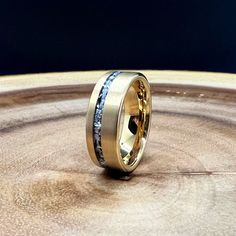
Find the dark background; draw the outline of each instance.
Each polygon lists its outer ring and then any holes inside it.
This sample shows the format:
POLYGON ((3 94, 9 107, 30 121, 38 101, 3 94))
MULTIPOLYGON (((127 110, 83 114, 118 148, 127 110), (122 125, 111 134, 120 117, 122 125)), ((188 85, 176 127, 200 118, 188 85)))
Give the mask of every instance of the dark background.
POLYGON ((236 1, 208 0, 203 1, 189 0, 136 1, 56 1, 31 1, 0 1, 0 51, 1 55, 0 66, 0 74, 12 74, 38 72, 104 69, 157 69, 190 70, 236 72, 236 1))

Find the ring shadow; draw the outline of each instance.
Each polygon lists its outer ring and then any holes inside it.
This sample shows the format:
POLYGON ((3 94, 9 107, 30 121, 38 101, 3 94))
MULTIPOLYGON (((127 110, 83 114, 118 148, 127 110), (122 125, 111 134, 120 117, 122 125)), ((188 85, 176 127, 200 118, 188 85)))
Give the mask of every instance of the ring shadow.
POLYGON ((102 176, 106 179, 111 179, 118 180, 127 181, 131 180, 133 176, 132 177, 132 173, 128 173, 113 169, 104 169, 102 173, 102 176))

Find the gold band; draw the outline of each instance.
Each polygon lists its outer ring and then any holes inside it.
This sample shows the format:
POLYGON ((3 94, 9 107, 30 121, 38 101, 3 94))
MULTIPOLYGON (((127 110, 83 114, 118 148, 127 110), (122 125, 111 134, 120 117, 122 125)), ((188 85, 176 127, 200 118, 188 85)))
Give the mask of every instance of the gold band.
POLYGON ((99 80, 95 86, 90 99, 87 115, 86 128, 86 137, 89 154, 93 162, 97 165, 103 167, 115 169, 126 172, 132 172, 138 165, 141 159, 148 136, 150 127, 151 109, 151 97, 149 84, 145 76, 140 73, 115 71, 106 74, 99 80))

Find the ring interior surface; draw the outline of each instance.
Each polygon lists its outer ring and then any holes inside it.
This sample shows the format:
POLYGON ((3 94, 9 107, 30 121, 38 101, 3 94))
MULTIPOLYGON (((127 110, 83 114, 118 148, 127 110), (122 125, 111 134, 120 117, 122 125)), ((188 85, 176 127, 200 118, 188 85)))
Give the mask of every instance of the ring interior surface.
POLYGON ((135 80, 127 91, 122 108, 120 123, 120 132, 118 140, 119 140, 120 152, 121 157, 125 165, 127 165, 131 167, 135 165, 141 158, 142 153, 146 143, 147 138, 150 115, 150 111, 149 107, 150 103, 147 98, 147 93, 143 83, 141 80, 135 80))
POLYGON ((145 76, 139 73, 131 72, 112 72, 102 77, 98 82, 95 87, 91 97, 87 117, 87 122, 86 129, 88 150, 91 157, 95 164, 104 167, 116 169, 126 172, 132 172, 138 165, 141 159, 147 140, 150 127, 151 105, 151 97, 149 84, 145 76), (112 81, 108 83, 107 81, 112 81))

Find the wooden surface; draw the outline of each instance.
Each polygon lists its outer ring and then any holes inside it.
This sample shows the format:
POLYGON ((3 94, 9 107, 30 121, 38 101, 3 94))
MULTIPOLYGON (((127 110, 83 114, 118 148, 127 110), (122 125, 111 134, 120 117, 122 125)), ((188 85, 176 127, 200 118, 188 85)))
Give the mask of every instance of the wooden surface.
POLYGON ((150 79, 153 95, 153 111, 152 126, 148 144, 142 163, 131 176, 121 176, 115 173, 110 173, 92 164, 87 153, 85 139, 85 117, 89 96, 96 81, 105 71, 81 72, 10 76, 0 76, 0 220, 0 235, 202 235, 236 235, 236 75, 231 74, 163 71, 141 71, 150 79))

